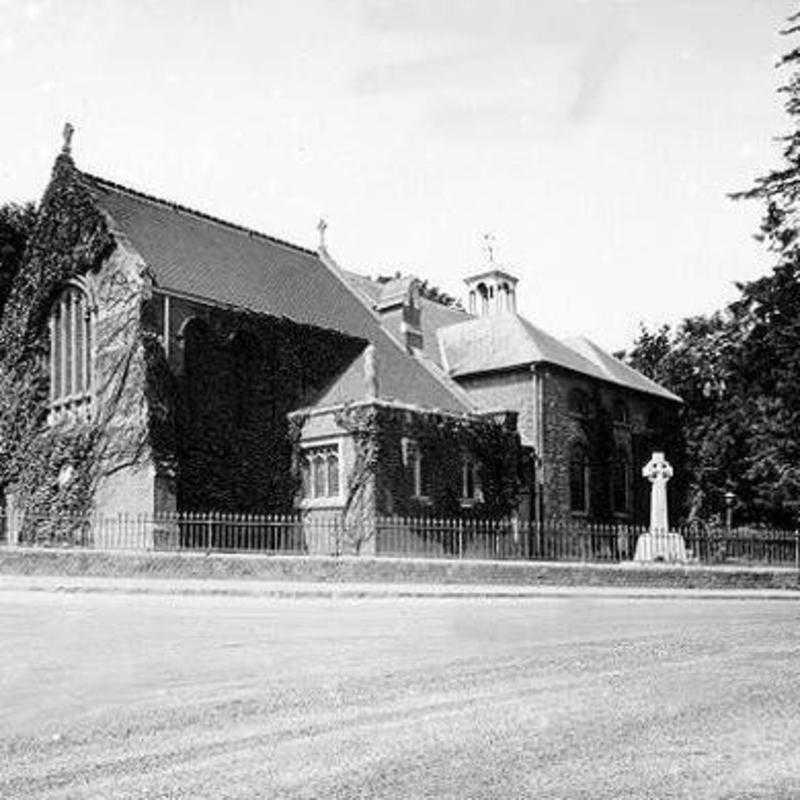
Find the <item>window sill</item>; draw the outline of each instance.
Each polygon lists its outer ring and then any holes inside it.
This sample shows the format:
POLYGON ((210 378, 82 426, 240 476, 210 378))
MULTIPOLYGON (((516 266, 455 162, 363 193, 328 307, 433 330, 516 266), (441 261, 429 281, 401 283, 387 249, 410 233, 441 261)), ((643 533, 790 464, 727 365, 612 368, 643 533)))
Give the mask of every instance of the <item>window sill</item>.
POLYGON ((464 498, 466 497, 460 499, 460 506, 463 508, 473 508, 481 502, 478 498, 464 498))
POLYGON ((589 515, 588 511, 575 510, 571 510, 570 515, 574 518, 586 519, 589 515))
POLYGON ((416 502, 422 505, 428 505, 428 506, 432 505, 432 501, 429 496, 419 495, 412 495, 411 499, 416 502))
POLYGON ((301 509, 316 509, 333 508, 340 509, 344 507, 344 499, 340 496, 333 496, 331 497, 307 498, 299 500, 295 505, 301 509))

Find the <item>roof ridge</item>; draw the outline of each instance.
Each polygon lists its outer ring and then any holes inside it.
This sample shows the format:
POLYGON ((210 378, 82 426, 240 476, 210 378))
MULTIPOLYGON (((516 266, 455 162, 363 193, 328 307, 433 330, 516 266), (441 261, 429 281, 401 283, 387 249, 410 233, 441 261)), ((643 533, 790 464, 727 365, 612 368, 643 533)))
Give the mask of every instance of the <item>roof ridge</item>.
POLYGON ((256 236, 277 245, 312 256, 319 257, 319 252, 270 235, 258 230, 230 221, 182 204, 144 192, 84 171, 80 171, 80 175, 104 186, 118 190, 147 201, 171 208, 176 211, 186 213, 196 217, 252 236, 256 236))

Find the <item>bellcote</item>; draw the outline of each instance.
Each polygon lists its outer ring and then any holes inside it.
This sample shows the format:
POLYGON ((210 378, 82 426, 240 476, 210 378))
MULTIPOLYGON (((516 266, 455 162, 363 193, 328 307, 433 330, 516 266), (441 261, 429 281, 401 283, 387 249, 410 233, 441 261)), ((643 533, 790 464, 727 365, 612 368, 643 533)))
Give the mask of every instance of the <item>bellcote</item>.
POLYGON ((466 278, 465 282, 468 288, 468 307, 469 313, 475 316, 493 316, 506 313, 516 314, 516 287, 519 279, 495 263, 493 236, 486 234, 484 238, 487 261, 484 270, 473 276, 466 278))
POLYGON ((516 287, 518 279, 506 271, 498 269, 493 269, 465 279, 468 289, 468 307, 469 313, 475 316, 492 316, 504 313, 516 313, 516 287))

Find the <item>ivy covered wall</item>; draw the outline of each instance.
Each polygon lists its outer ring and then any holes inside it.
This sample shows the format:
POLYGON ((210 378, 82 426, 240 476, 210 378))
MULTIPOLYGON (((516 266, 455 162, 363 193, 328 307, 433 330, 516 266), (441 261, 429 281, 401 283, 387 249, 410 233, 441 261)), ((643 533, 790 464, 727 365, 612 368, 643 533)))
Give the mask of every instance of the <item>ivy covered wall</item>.
MULTIPOLYGON (((293 466, 293 451, 299 433, 288 422, 287 413, 314 402, 319 393, 360 354, 366 343, 362 340, 291 321, 169 297, 169 355, 164 368, 150 379, 151 392, 163 397, 164 419, 170 421, 160 442, 173 450, 176 503, 179 510, 248 513, 285 513, 292 512, 298 481, 293 466)), ((146 326, 163 339, 164 297, 156 293, 145 309, 146 326)), ((158 459, 167 465, 168 458, 158 459)))
POLYGON ((409 516, 432 515, 451 518, 463 516, 503 516, 513 511, 519 502, 523 453, 516 427, 516 416, 511 414, 494 417, 463 417, 373 403, 346 407, 336 414, 337 424, 354 438, 356 454, 354 467, 348 477, 345 505, 346 513, 409 516), (462 475, 465 455, 476 462, 483 501, 470 507, 462 506, 462 475), (403 439, 414 441, 421 451, 425 478, 425 501, 415 495, 413 465, 404 459, 403 439))
POLYGON ((0 409, 0 489, 14 497, 15 507, 25 513, 21 539, 67 539, 81 534, 79 527, 66 521, 54 522, 57 514, 85 515, 94 510, 96 494, 106 481, 128 470, 142 470, 149 464, 149 411, 144 388, 150 350, 139 322, 142 304, 148 292, 149 277, 143 263, 112 231, 108 220, 98 212, 68 154, 59 155, 50 182, 39 207, 36 226, 0 321, 0 395, 5 399, 0 409), (49 340, 48 319, 51 306, 67 283, 81 277, 92 290, 96 358, 94 379, 98 410, 91 419, 65 419, 49 426, 49 340))

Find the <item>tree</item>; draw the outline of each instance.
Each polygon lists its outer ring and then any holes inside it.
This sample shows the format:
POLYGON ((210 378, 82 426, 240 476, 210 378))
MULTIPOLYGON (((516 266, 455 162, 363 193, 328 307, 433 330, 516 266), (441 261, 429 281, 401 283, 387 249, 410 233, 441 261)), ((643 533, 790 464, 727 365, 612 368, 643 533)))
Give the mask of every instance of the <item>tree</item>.
MULTIPOLYGON (((800 47, 791 48, 777 66, 793 70, 780 90, 793 128, 783 138, 782 165, 756 180, 752 189, 731 195, 735 199, 758 199, 766 204, 757 239, 764 242, 777 261, 771 273, 751 282, 736 285, 741 296, 721 312, 684 320, 673 333, 666 326, 652 333, 643 327, 632 351, 626 356, 630 364, 680 395, 686 401, 683 422, 686 442, 690 510, 707 516, 722 510, 724 491, 733 490, 737 496, 737 518, 742 521, 758 521, 787 526, 796 523, 796 505, 800 499, 800 235, 800 54, 800 47)), ((792 36, 800 33, 800 12, 791 18, 784 34, 792 36)))
MULTIPOLYGON (((739 376, 748 391, 750 422, 749 452, 746 463, 747 476, 757 486, 753 501, 761 508, 781 508, 787 520, 793 513, 792 506, 800 500, 800 240, 798 233, 800 189, 800 46, 794 46, 782 57, 777 66, 791 71, 779 92, 786 97, 784 105, 792 128, 781 138, 783 163, 755 181, 751 189, 733 195, 734 199, 759 199, 766 207, 757 236, 777 258, 772 274, 739 286, 742 296, 731 308, 739 319, 742 336, 739 376)), ((800 33, 800 16, 800 11, 789 18, 788 25, 781 33, 791 37, 800 33)))
POLYGON ((0 317, 12 283, 20 267, 27 242, 36 221, 36 212, 33 204, 29 202, 25 204, 7 203, 0 207, 0 317))

